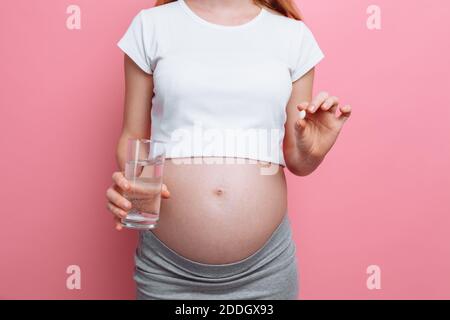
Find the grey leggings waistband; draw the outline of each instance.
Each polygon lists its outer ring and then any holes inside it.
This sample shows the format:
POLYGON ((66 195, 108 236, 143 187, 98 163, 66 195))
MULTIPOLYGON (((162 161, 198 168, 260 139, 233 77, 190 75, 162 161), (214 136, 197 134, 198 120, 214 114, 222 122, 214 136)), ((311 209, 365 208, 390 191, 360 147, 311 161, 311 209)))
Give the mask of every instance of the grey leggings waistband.
POLYGON ((139 249, 139 256, 146 258, 154 263, 158 264, 159 259, 162 259, 161 263, 164 263, 164 267, 167 268, 167 261, 173 265, 173 272, 176 269, 182 269, 186 272, 200 277, 213 278, 221 278, 243 273, 246 271, 254 270, 268 263, 290 247, 295 250, 292 243, 291 234, 290 222, 287 214, 285 214, 281 222, 274 231, 264 245, 251 255, 246 258, 236 262, 224 264, 206 264, 194 261, 180 255, 166 245, 154 235, 152 231, 141 231, 141 244, 139 249), (145 256, 148 250, 144 250, 146 246, 151 247, 150 254, 154 256, 145 256))

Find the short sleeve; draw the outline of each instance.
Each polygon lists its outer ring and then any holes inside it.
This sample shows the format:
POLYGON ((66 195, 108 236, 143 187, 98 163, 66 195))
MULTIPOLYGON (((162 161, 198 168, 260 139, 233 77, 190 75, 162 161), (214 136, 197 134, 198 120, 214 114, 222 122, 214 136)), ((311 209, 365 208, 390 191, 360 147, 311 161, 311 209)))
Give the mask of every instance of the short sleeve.
POLYGON ((291 73, 291 78, 293 82, 300 78, 309 71, 316 65, 324 58, 324 54, 318 44, 313 34, 309 28, 302 21, 298 21, 300 29, 298 39, 294 40, 295 45, 292 47, 294 48, 293 53, 291 73))
POLYGON ((148 26, 143 24, 142 9, 133 19, 131 23, 125 33, 122 37, 117 44, 120 49, 126 54, 145 72, 149 74, 153 74, 151 67, 151 60, 149 56, 149 40, 153 40, 148 38, 152 34, 149 34, 148 26))

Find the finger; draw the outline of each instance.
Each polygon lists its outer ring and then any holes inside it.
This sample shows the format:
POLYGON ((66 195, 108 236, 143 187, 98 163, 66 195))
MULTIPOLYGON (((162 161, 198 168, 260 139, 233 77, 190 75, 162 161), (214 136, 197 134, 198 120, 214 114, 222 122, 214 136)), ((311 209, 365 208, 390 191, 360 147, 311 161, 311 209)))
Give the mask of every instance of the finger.
POLYGON ((305 119, 298 119, 297 121, 296 119, 295 126, 296 130, 301 134, 306 127, 307 123, 305 119))
POLYGON ((128 181, 125 177, 123 173, 124 172, 118 171, 113 173, 112 178, 113 182, 123 190, 125 191, 129 190, 131 186, 130 185, 128 181))
POLYGON ((120 218, 124 218, 127 216, 127 212, 121 209, 110 202, 107 203, 107 208, 115 217, 120 218))
POLYGON ((306 102, 302 102, 299 104, 297 106, 298 111, 302 111, 306 110, 309 104, 309 102, 305 101, 306 102))
POLYGON ((112 187, 111 187, 107 189, 106 195, 108 200, 118 207, 125 211, 131 209, 131 202, 124 197, 117 191, 112 187))
POLYGON ((301 119, 305 119, 306 115, 306 110, 309 104, 308 102, 303 102, 298 105, 297 104, 297 109, 299 112, 299 118, 301 119))
POLYGON ((339 98, 335 96, 331 96, 327 98, 321 106, 321 109, 325 111, 329 111, 328 110, 331 112, 335 111, 336 107, 339 103, 339 98))
POLYGON ((312 101, 309 105, 308 110, 310 113, 314 113, 325 101, 329 96, 330 95, 326 92, 320 92, 312 101))
POLYGON ((164 184, 162 184, 162 188, 161 195, 163 198, 168 198, 170 197, 170 193, 166 185, 164 184))
POLYGON ((346 105, 342 107, 341 106, 340 111, 341 113, 338 118, 342 123, 342 124, 346 122, 344 121, 347 121, 351 114, 351 107, 350 105, 346 105))
POLYGON ((116 217, 115 218, 115 229, 118 231, 122 230, 123 226, 120 219, 116 217))

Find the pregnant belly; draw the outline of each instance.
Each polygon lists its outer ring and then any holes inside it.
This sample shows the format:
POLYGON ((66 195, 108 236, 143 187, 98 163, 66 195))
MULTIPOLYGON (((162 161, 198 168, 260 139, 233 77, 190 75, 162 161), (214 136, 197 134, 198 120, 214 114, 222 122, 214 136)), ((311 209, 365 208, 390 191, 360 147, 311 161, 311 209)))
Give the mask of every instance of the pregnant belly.
POLYGON ((246 258, 259 249, 268 239, 281 221, 287 209, 285 176, 282 167, 274 164, 269 167, 262 163, 228 163, 219 164, 201 163, 179 164, 180 159, 168 159, 165 164, 164 171, 164 182, 167 186, 171 194, 170 199, 162 200, 160 215, 160 219, 156 228, 152 230, 157 237, 171 249, 188 259, 202 263, 215 264, 231 263, 246 258))

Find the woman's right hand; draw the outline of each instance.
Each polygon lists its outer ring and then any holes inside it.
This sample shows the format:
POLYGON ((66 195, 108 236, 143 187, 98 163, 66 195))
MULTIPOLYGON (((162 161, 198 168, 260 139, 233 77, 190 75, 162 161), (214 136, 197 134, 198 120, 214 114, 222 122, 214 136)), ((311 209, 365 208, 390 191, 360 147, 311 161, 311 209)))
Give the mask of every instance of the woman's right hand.
MULTIPOLYGON (((107 189, 106 196, 108 201, 106 206, 108 210, 112 213, 115 221, 117 231, 122 229, 121 219, 126 217, 127 213, 131 208, 131 202, 124 197, 123 193, 130 190, 131 186, 121 171, 117 171, 112 174, 113 184, 107 189)), ((170 197, 170 194, 165 184, 162 185, 161 197, 166 199, 170 197)))

